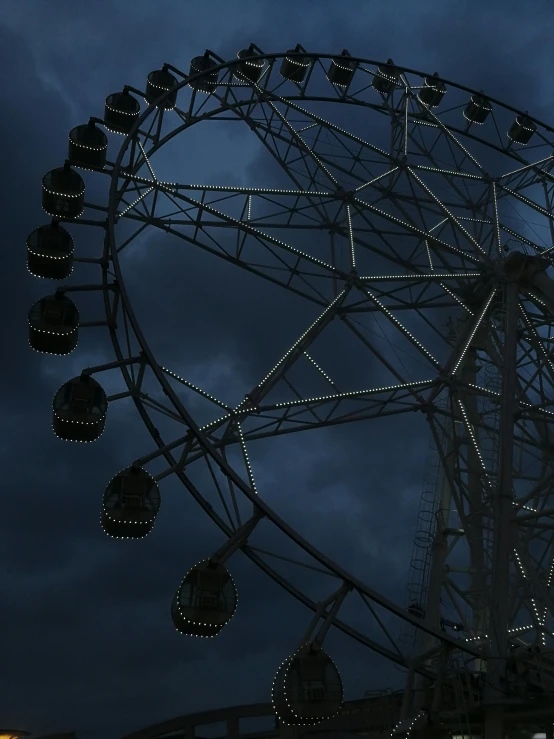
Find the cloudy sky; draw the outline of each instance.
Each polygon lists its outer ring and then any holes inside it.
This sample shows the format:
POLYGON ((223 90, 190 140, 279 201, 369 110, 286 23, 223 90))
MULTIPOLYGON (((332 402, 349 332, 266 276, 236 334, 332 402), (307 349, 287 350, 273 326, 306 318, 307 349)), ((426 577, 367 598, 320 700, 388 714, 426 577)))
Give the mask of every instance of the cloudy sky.
MULTIPOLYGON (((111 346, 105 329, 89 329, 70 358, 51 358, 31 352, 27 340, 27 311, 49 286, 30 277, 25 268, 25 240, 30 231, 48 221, 40 207, 40 178, 65 160, 68 130, 103 112, 104 97, 128 84, 142 89, 146 75, 166 62, 188 71, 189 60, 209 47, 227 60, 253 41, 266 52, 279 52, 300 43, 309 50, 336 54, 346 47, 352 55, 396 63, 443 76, 497 97, 550 123, 553 14, 549 2, 466 1, 373 3, 354 0, 251 1, 197 3, 135 0, 0 0, 0 73, 2 80, 3 179, 0 185, 3 237, 5 306, 1 453, 4 472, 0 524, 0 623, 3 682, 0 698, 0 724, 40 733, 75 730, 85 739, 112 738, 180 714, 239 703, 267 701, 276 667, 299 643, 311 614, 239 554, 230 566, 240 594, 238 614, 217 640, 190 640, 175 633, 168 611, 174 591, 188 568, 222 545, 222 534, 174 478, 161 482, 163 503, 154 532, 143 542, 117 542, 106 537, 99 526, 100 497, 112 474, 155 448, 132 403, 115 403, 105 435, 94 445, 68 445, 56 439, 51 430, 51 398, 60 385, 85 367, 111 361, 111 346)), ((335 561, 402 604, 427 448, 414 420, 281 437, 250 452, 259 492, 292 526, 335 561)), ((160 362, 233 405, 300 335, 316 315, 290 294, 236 273, 228 266, 146 234, 122 260, 128 289, 143 329, 160 362)), ((244 131, 204 132, 181 138, 173 154, 158 156, 160 179, 214 184, 268 186, 274 171, 244 131)), ((401 686, 402 675, 389 664, 337 633, 327 642, 345 680, 346 698, 357 698, 367 689, 401 686)), ((84 229, 78 248, 95 252, 97 235, 84 229)), ((122 390, 116 374, 102 382, 110 394, 122 390)), ((268 543, 285 554, 288 544, 277 537, 268 543)), ((306 574, 301 587, 324 593, 306 574)), ((98 202, 106 202, 106 191, 94 180, 98 202)), ((203 408, 192 399, 189 408, 202 421, 203 408)), ((368 368, 357 364, 362 381, 368 368)))

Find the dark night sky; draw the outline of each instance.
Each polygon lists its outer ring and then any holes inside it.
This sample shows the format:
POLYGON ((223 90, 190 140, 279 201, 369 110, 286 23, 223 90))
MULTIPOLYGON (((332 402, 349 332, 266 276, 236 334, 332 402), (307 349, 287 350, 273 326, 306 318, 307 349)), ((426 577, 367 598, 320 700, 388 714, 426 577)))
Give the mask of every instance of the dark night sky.
MULTIPOLYGON (((550 123, 553 15, 550 2, 466 1, 373 3, 355 0, 206 2, 126 0, 0 0, 1 129, 3 176, 0 186, 5 268, 2 382, 2 514, 0 518, 0 651, 3 679, 0 695, 0 724, 37 733, 75 730, 85 739, 112 738, 177 715, 227 705, 268 700, 276 667, 300 640, 311 615, 240 555, 231 562, 239 593, 239 611, 217 640, 190 641, 174 632, 169 615, 170 600, 184 572, 223 542, 220 533, 175 481, 162 482, 163 506, 153 534, 139 545, 107 539, 98 524, 101 495, 111 475, 154 447, 131 403, 116 406, 103 438, 92 446, 62 444, 51 433, 51 397, 60 384, 84 367, 111 361, 111 346, 102 329, 91 329, 72 356, 59 360, 30 352, 25 318, 30 305, 46 292, 45 283, 26 274, 24 243, 29 232, 47 221, 40 207, 40 177, 65 159, 68 130, 102 112, 105 97, 127 83, 140 88, 148 72, 169 62, 187 71, 190 59, 209 47, 227 59, 254 40, 264 51, 282 51, 300 42, 308 49, 332 54, 346 47, 353 55, 396 62, 481 89, 550 123)), ((427 444, 412 424, 388 423, 378 428, 343 428, 267 445, 253 459, 260 491, 293 526, 346 568, 402 603, 427 444)), ((147 337, 167 365, 233 402, 291 345, 307 321, 289 295, 239 276, 205 258, 161 248, 147 238, 126 261, 128 286, 147 337)), ((264 161, 244 135, 212 142, 205 131, 194 152, 183 135, 180 159, 165 162, 174 180, 240 184, 267 181, 264 161)), ((332 635, 328 645, 343 674, 347 698, 359 697, 366 689, 401 685, 401 673, 340 635, 332 635)))

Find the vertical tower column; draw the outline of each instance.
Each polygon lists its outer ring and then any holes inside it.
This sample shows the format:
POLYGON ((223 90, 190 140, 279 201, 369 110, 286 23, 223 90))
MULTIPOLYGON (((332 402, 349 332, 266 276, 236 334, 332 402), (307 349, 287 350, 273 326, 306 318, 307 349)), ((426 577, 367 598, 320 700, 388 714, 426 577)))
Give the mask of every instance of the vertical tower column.
POLYGON ((485 695, 486 712, 485 727, 486 739, 504 739, 503 720, 503 705, 506 701, 502 679, 505 675, 508 647, 510 554, 514 544, 513 473, 514 430, 517 353, 517 331, 519 302, 519 288, 516 274, 508 272, 505 287, 505 342, 504 346, 502 404, 500 424, 500 458, 498 479, 493 501, 494 519, 494 549, 490 607, 490 627, 488 643, 487 680, 485 695))
MULTIPOLYGON (((439 500, 436 515, 436 529, 432 547, 432 554, 428 584, 427 598, 424 604, 425 612, 425 624, 439 631, 441 616, 441 599, 445 576, 445 566, 448 550, 448 531, 450 524, 452 501, 452 493, 449 477, 443 468, 439 500)), ((414 682, 414 707, 419 710, 431 707, 425 703, 429 696, 430 681, 421 675, 416 675, 414 682)), ((462 362, 460 374, 465 383, 476 384, 477 358, 475 349, 470 348, 462 362)), ((438 644, 438 639, 426 633, 420 632, 416 642, 419 654, 426 653, 438 644)), ((458 440, 453 436, 449 441, 446 451, 446 463, 450 477, 453 478, 455 474, 454 456, 457 448, 458 440)), ((469 394, 464 400, 470 421, 476 424, 477 414, 476 398, 469 394)), ((477 487, 481 481, 470 471, 470 495, 474 494, 474 487, 479 495, 479 502, 474 506, 476 513, 480 508, 480 491, 477 487)), ((476 564, 472 559, 472 566, 476 571, 480 578, 482 569, 482 556, 476 564)), ((473 451, 470 445, 468 452, 470 459, 473 451)), ((476 529, 481 537, 481 531, 477 524, 476 529)), ((456 418, 461 421, 461 416, 458 411, 456 418)))

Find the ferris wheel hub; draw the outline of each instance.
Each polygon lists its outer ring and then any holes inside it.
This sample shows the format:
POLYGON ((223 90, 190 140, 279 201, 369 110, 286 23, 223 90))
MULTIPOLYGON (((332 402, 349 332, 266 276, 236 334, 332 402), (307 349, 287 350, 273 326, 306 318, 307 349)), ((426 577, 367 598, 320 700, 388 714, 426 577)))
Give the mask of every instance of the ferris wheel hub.
POLYGON ((540 256, 528 255, 520 251, 512 251, 507 253, 503 260, 498 263, 498 273, 507 281, 516 280, 523 284, 529 283, 536 272, 544 271, 545 267, 544 261, 540 256))

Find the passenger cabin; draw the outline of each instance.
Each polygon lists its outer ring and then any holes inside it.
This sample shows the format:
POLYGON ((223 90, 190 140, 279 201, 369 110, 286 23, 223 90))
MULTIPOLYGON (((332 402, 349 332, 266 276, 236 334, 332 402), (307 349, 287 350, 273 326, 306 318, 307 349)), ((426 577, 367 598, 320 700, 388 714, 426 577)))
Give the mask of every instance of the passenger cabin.
POLYGON ((492 107, 488 99, 481 93, 472 95, 470 101, 464 110, 463 114, 466 120, 470 123, 474 123, 481 125, 485 122, 491 111, 492 107))
POLYGON ((190 78, 201 73, 203 75, 187 83, 193 90, 202 92, 207 94, 212 93, 216 90, 218 82, 219 74, 218 70, 213 71, 218 65, 216 61, 210 58, 208 50, 204 55, 195 57, 191 61, 189 73, 190 78))
POLYGON ((146 470, 138 466, 132 466, 123 470, 113 477, 104 492, 101 517, 101 524, 105 533, 111 537, 118 538, 136 539, 145 537, 152 530, 161 502, 160 490, 156 482, 146 470))
POLYGON ((238 61, 235 66, 234 74, 238 79, 256 84, 260 80, 264 70, 265 64, 265 60, 261 59, 245 59, 246 57, 255 56, 257 52, 252 46, 248 48, 240 50, 237 54, 238 61))
POLYGON ((127 135, 140 117, 140 104, 136 98, 131 95, 126 88, 121 92, 114 93, 106 97, 104 113, 104 124, 106 128, 113 133, 127 135))
POLYGON ((438 79, 438 73, 435 72, 432 77, 426 77, 424 80, 424 85, 418 93, 418 98, 420 102, 431 108, 435 108, 441 103, 446 91, 446 87, 442 81, 438 79))
POLYGON ((507 133, 508 138, 514 143, 522 145, 528 144, 537 129, 535 123, 528 118, 526 114, 520 114, 515 119, 507 133))
POLYGON ((280 73, 283 78, 301 85, 304 80, 311 61, 310 57, 302 53, 298 46, 288 51, 281 64, 280 73))
POLYGON ((55 294, 40 299, 32 307, 28 314, 29 334, 29 343, 32 349, 39 352, 56 355, 66 355, 70 353, 76 348, 78 341, 79 313, 75 304, 59 290, 55 294))
POLYGON ((74 242, 70 234, 61 226, 57 220, 53 220, 51 224, 42 226, 31 232, 26 241, 27 251, 27 268, 33 276, 60 281, 67 278, 72 274, 73 264, 74 242))
POLYGON ((329 656, 320 648, 315 647, 311 642, 302 647, 280 666, 273 684, 273 706, 276 714, 285 725, 313 725, 333 717, 340 711, 343 701, 343 686, 338 670, 329 656))
POLYGON ((149 104, 155 104, 158 109, 167 111, 175 108, 178 92, 177 87, 178 83, 176 78, 165 67, 159 70, 155 70, 150 73, 147 78, 145 101, 149 104), (162 97, 167 91, 172 91, 168 96, 162 99, 162 97))
POLYGON ((49 216, 56 219, 76 219, 82 215, 84 208, 84 200, 85 186, 82 177, 66 162, 64 166, 50 171, 42 178, 42 207, 49 216))
POLYGON ((371 83, 373 88, 385 96, 388 96, 396 86, 400 77, 400 70, 396 67, 390 58, 385 65, 379 65, 371 83))
POLYGON ((98 382, 88 375, 82 373, 81 377, 76 377, 62 385, 54 397, 53 404, 53 426, 54 432, 59 438, 70 441, 83 442, 91 442, 99 438, 104 430, 108 403, 106 394, 98 382))
POLYGON ((358 66, 358 62, 351 57, 348 51, 344 49, 341 55, 332 58, 327 74, 327 79, 333 84, 346 89, 351 83, 355 72, 358 66))
POLYGON ((90 123, 77 126, 70 131, 69 135, 68 158, 74 164, 81 167, 92 169, 104 169, 106 161, 108 141, 106 135, 91 119, 90 123))
POLYGON ((215 637, 231 619, 236 611, 237 603, 237 592, 231 577, 222 563, 215 564, 208 560, 204 560, 189 571, 183 580, 172 602, 171 613, 175 628, 181 633, 186 635, 204 637, 215 637))

